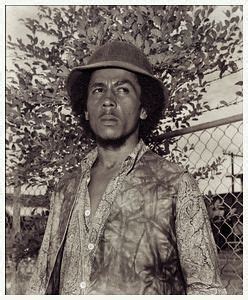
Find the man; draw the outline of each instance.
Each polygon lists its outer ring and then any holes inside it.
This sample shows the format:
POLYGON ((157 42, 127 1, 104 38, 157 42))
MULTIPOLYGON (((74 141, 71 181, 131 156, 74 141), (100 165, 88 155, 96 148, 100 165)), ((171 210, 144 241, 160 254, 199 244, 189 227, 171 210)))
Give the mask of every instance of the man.
POLYGON ((144 143, 162 115, 163 109, 168 103, 168 92, 162 83, 153 76, 151 65, 142 52, 133 45, 123 42, 114 41, 104 45, 95 52, 87 65, 74 68, 68 78, 67 87, 73 110, 81 119, 82 124, 95 140, 97 147, 86 156, 78 170, 62 179, 51 201, 51 208, 46 230, 37 263, 37 268, 32 277, 28 293, 33 294, 225 294, 218 271, 216 250, 205 206, 195 182, 192 177, 178 166, 153 153, 144 143))

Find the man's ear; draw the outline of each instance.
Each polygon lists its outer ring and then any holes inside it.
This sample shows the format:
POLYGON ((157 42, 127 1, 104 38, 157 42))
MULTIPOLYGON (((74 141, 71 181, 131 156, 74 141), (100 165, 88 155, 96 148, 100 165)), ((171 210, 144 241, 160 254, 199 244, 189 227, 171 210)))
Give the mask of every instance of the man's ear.
POLYGON ((143 108, 141 108, 140 117, 140 119, 145 120, 147 117, 147 113, 145 109, 143 108))
POLYGON ((88 120, 89 120, 88 113, 88 111, 86 111, 84 112, 85 116, 85 119, 88 120))

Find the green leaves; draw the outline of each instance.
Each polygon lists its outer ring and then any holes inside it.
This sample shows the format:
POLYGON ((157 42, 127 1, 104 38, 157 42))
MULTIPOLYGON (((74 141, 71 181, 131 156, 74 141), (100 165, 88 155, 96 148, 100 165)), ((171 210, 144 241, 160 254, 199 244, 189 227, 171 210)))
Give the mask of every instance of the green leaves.
POLYGON ((158 29, 151 29, 151 34, 155 36, 156 37, 162 37, 162 32, 158 29))
POLYGON ((235 93, 237 94, 235 95, 242 97, 243 97, 243 93, 240 91, 239 91, 235 93))
POLYGON ((229 18, 231 15, 230 11, 228 9, 225 13, 225 15, 229 18))
POLYGON ((152 20, 153 20, 154 25, 159 28, 160 28, 161 24, 161 18, 158 16, 154 16, 152 20))

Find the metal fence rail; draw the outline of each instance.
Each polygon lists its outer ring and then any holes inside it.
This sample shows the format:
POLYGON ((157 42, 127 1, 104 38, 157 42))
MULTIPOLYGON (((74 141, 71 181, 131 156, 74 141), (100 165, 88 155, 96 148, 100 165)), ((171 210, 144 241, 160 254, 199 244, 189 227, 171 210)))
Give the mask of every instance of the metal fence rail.
MULTIPOLYGON (((222 280, 227 290, 228 294, 242 294, 242 282, 243 272, 242 268, 243 256, 243 180, 242 157, 243 153, 242 148, 242 115, 237 115, 232 117, 187 128, 167 133, 160 137, 164 140, 171 140, 169 159, 181 164, 193 174, 197 180, 206 202, 218 251, 222 280)), ((29 277, 32 272, 34 260, 27 256, 21 259, 17 266, 13 266, 12 247, 10 236, 13 230, 12 222, 13 216, 12 201, 13 195, 7 195, 6 210, 6 294, 20 294, 25 293, 25 286, 29 277), (18 287, 13 287, 13 281, 18 282, 18 287)), ((45 203, 45 205, 31 205, 36 201, 30 196, 22 196, 22 206, 20 210, 20 221, 21 231, 25 234, 39 229, 41 234, 44 231, 47 219, 48 211, 48 195, 40 196, 35 203, 45 203)), ((38 187, 34 187, 30 193, 37 196, 38 187)), ((41 242, 42 236, 37 239, 37 246, 41 242)), ((25 242, 22 247, 26 247, 25 242)))

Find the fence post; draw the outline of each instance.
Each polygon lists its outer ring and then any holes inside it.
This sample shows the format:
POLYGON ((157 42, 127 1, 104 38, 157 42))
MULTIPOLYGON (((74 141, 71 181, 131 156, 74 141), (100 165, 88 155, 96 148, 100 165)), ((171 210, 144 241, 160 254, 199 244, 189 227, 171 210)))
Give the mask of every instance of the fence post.
MULTIPOLYGON (((18 233, 20 233, 21 229, 20 219, 21 203, 20 199, 21 195, 21 186, 19 185, 15 187, 14 188, 13 209, 13 213, 12 234, 12 245, 13 245, 12 249, 16 248, 15 242, 15 238, 18 233)), ((18 263, 17 259, 16 250, 13 254, 13 261, 11 273, 12 275, 12 293, 15 295, 19 294, 18 273, 18 263)))

